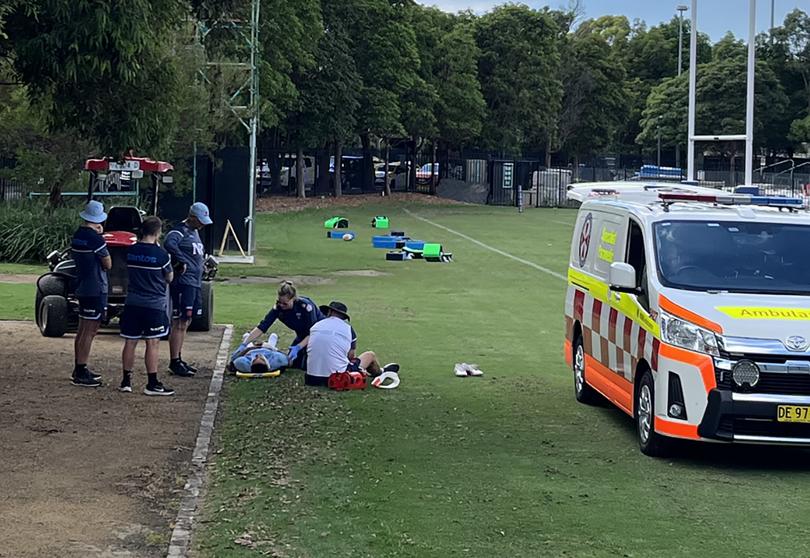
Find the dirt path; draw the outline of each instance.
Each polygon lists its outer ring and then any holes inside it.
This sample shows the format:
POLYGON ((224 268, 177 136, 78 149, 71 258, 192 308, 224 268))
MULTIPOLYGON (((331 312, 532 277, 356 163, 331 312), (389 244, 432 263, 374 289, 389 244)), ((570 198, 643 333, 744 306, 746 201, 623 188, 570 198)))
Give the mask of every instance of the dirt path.
MULTIPOLYGON (((120 375, 120 338, 114 333, 103 334, 96 341, 91 367, 104 376, 105 386, 97 389, 77 388, 70 384, 73 336, 45 340, 31 322, 0 322, 0 470, 2 477, 0 499, 0 557, 21 558, 47 556, 74 557, 111 557, 158 556, 165 555, 194 443, 223 329, 189 335, 183 357, 199 366, 200 372, 193 380, 160 375, 178 392, 174 398, 150 398, 140 394, 146 379, 141 359, 137 363, 133 394, 120 394, 115 388, 120 375)), ((168 346, 161 346, 163 372, 168 356, 168 346)))

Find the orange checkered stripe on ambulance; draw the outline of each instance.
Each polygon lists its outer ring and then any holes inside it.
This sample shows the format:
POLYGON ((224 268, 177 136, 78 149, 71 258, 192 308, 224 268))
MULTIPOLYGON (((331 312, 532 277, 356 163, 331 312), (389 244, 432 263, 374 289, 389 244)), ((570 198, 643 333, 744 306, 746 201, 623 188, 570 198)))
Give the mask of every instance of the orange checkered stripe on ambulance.
POLYGON ((654 372, 658 369, 659 327, 629 295, 620 295, 619 300, 607 301, 613 296, 606 284, 575 270, 570 270, 565 312, 566 320, 565 362, 572 363, 572 347, 575 322, 581 323, 583 345, 586 359, 586 375, 588 383, 614 401, 628 413, 632 413, 633 399, 633 381, 639 363, 643 358, 654 372), (628 316, 636 316, 635 320, 628 316))

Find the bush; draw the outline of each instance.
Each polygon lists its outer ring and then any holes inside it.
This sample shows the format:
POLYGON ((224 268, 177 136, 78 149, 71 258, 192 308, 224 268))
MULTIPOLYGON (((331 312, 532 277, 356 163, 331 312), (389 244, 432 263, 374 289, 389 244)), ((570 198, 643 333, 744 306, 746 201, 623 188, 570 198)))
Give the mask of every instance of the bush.
POLYGON ((26 201, 13 203, 0 203, 0 261, 15 263, 44 263, 47 254, 54 250, 60 250, 66 247, 80 222, 77 205, 54 209, 46 207, 43 201, 35 202, 26 201))

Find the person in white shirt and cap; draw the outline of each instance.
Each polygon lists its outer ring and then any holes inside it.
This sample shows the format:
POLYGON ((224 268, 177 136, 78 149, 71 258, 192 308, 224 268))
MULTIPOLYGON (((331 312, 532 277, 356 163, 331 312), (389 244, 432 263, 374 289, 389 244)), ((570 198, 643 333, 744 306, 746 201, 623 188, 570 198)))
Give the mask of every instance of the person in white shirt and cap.
POLYGON ((353 330, 349 324, 350 318, 346 305, 336 300, 320 309, 326 314, 326 318, 317 322, 311 327, 309 336, 299 345, 305 346, 307 351, 307 367, 304 384, 312 386, 326 386, 330 375, 335 372, 362 372, 367 375, 376 377, 385 372, 398 372, 400 367, 397 363, 391 363, 381 367, 374 352, 368 350, 355 358, 352 346, 353 330))
POLYGON ((169 287, 172 306, 172 315, 171 332, 169 338, 171 360, 168 372, 178 376, 191 377, 198 370, 184 361, 181 353, 189 323, 201 310, 202 297, 201 292, 204 267, 204 246, 197 231, 213 223, 207 206, 201 202, 196 202, 190 208, 188 217, 166 234, 163 245, 172 258, 174 269, 174 279, 169 287))

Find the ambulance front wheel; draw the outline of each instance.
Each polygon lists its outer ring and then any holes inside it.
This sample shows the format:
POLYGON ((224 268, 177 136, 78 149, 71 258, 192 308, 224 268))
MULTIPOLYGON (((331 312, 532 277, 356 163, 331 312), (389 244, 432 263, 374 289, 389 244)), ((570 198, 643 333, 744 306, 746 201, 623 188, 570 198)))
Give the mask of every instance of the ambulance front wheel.
POLYGON ((652 457, 662 457, 668 455, 671 445, 671 439, 655 432, 655 411, 654 404, 655 400, 654 381, 651 371, 645 370, 636 392, 635 410, 638 442, 641 452, 652 457))
POLYGON ((578 335, 573 345, 573 369, 574 379, 575 397, 578 402, 585 404, 592 405, 599 402, 599 394, 591 387, 586 383, 585 357, 582 337, 578 335))

